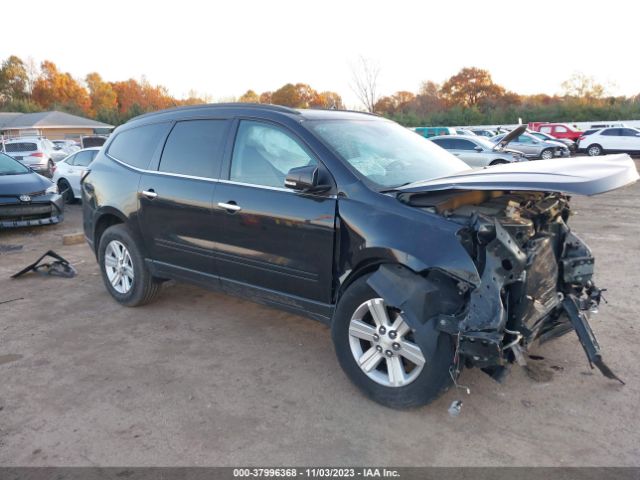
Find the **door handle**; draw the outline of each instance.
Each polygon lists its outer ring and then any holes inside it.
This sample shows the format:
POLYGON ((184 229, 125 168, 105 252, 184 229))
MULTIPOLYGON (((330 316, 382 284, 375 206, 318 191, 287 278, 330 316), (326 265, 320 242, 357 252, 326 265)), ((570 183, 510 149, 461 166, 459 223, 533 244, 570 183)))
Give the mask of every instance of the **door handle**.
POLYGON ((159 195, 152 189, 148 189, 150 190, 144 190, 142 191, 142 195, 149 199, 153 199, 157 197, 159 195))
POLYGON ((241 209, 242 208, 233 201, 227 202, 229 203, 219 202, 217 205, 231 213, 233 213, 237 212, 241 210, 241 209))

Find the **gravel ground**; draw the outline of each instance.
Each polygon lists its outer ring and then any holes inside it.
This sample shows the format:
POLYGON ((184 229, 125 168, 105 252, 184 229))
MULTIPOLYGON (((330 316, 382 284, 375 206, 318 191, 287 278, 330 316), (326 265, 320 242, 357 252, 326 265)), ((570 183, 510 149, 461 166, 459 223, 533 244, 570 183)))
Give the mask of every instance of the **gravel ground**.
POLYGON ((535 351, 545 358, 534 362, 536 377, 515 366, 504 384, 498 384, 478 370, 466 370, 460 381, 471 388, 471 396, 454 388, 430 406, 406 412, 392 411, 365 399, 347 380, 336 362, 328 329, 319 323, 232 297, 182 284, 167 284, 157 302, 138 309, 121 307, 106 294, 94 257, 86 245, 62 246, 61 235, 81 230, 80 206, 69 206, 63 225, 0 233, 0 303, 0 337, 0 465, 38 466, 296 465, 501 466, 640 466, 640 417, 637 411, 640 394, 640 367, 638 362, 640 261, 640 184, 591 198, 575 198, 572 228, 589 243, 597 258, 597 281, 608 300, 592 323, 610 367, 628 383, 623 387, 590 369, 575 334, 570 334, 535 351), (12 281, 8 277, 49 249, 53 249, 74 263, 80 275, 72 279, 31 276, 12 281), (451 418, 446 410, 454 399, 464 400, 461 416, 451 418))

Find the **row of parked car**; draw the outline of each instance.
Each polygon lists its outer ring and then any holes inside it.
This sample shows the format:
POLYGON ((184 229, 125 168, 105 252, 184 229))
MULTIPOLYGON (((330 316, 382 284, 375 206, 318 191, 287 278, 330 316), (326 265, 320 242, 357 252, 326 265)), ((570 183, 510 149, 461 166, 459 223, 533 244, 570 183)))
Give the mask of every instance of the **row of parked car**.
POLYGON ((101 147, 88 145, 97 144, 102 145, 107 138, 100 136, 83 137, 81 144, 71 140, 50 140, 43 137, 23 137, 7 139, 0 143, 0 228, 53 224, 60 222, 63 218, 64 203, 71 203, 80 198, 80 181, 101 147), (88 147, 82 149, 83 144, 88 147))
POLYGON ((475 128, 433 127, 417 127, 414 131, 454 154, 470 166, 474 167, 529 160, 565 158, 577 152, 586 153, 592 157, 606 153, 640 153, 640 129, 622 126, 600 126, 582 132, 563 124, 553 124, 535 123, 527 125, 521 125, 512 130, 501 126, 498 130, 475 128), (559 138, 553 135, 564 135, 559 138))

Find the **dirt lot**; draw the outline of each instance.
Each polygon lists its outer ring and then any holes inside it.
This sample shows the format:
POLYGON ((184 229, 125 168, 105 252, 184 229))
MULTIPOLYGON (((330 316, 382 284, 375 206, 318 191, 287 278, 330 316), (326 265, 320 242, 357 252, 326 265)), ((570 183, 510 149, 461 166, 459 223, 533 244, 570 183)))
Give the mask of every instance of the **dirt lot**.
POLYGON ((80 206, 69 207, 64 224, 0 234, 0 246, 22 245, 22 250, 0 253, 0 303, 0 315, 0 465, 303 465, 353 464, 358 465, 559 465, 640 466, 640 445, 638 403, 640 396, 639 319, 640 255, 640 183, 622 190, 592 198, 575 198, 572 226, 592 247, 597 257, 597 280, 609 302, 592 322, 610 367, 628 383, 624 387, 589 369, 575 334, 570 334, 536 351, 545 359, 531 363, 543 374, 535 381, 517 366, 502 386, 477 370, 464 372, 461 382, 470 386, 472 396, 453 390, 428 407, 406 412, 391 411, 367 400, 347 381, 336 361, 327 328, 316 322, 187 285, 167 285, 157 303, 137 309, 123 308, 111 300, 103 286, 94 258, 86 245, 62 246, 61 234, 80 231, 80 206), (80 274, 73 279, 30 277, 11 281, 9 277, 51 247, 72 262, 80 274), (448 405, 457 398, 464 399, 462 414, 454 418, 447 414, 448 405))

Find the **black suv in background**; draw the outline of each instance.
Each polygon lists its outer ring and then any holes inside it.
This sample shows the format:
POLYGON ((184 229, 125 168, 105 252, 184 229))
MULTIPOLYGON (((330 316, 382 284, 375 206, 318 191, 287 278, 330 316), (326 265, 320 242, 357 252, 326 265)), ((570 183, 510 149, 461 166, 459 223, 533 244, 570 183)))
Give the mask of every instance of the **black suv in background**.
POLYGON ((396 408, 428 403, 455 381, 463 367, 477 366, 496 378, 503 375, 506 363, 520 359, 533 339, 551 339, 576 328, 590 361, 612 376, 601 360, 593 335, 585 334, 588 311, 598 304, 601 292, 593 283, 593 258, 588 248, 568 229, 569 201, 563 193, 592 194, 619 187, 639 178, 632 162, 625 154, 607 159, 607 175, 600 158, 511 164, 475 170, 431 142, 390 121, 372 115, 340 111, 298 110, 266 105, 229 104, 180 108, 136 117, 113 132, 82 181, 85 234, 98 259, 104 282, 111 295, 124 306, 139 306, 153 299, 165 279, 183 280, 218 289, 329 323, 339 362, 353 382, 376 401, 396 408))

